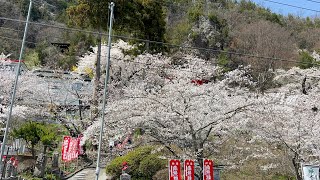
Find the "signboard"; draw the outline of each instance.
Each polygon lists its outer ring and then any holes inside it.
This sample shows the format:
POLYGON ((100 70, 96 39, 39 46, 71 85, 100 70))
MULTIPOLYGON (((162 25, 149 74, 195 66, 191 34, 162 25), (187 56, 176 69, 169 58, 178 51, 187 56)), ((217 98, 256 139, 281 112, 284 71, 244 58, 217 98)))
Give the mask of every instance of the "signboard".
POLYGON ((180 160, 173 160, 175 159, 169 161, 169 180, 180 180, 182 179, 181 175, 180 164, 180 160))
POLYGON ((194 172, 195 168, 195 164, 193 160, 185 160, 184 165, 184 180, 193 180, 195 179, 194 172))
POLYGON ((304 180, 319 180, 319 166, 307 165, 302 165, 303 179, 304 180))
POLYGON ((62 160, 65 161, 70 161, 78 158, 79 152, 79 148, 80 138, 73 138, 69 136, 65 136, 63 140, 62 147, 62 160))
POLYGON ((203 162, 203 180, 214 180, 213 167, 213 161, 208 159, 204 159, 203 162))

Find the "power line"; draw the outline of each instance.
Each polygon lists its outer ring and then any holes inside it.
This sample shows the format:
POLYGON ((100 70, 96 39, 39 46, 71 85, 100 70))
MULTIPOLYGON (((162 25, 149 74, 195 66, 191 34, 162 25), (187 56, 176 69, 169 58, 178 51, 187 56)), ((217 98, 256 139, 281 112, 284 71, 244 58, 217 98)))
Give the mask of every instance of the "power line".
MULTIPOLYGON (((205 48, 189 46, 177 45, 163 42, 159 41, 155 41, 138 38, 131 37, 120 35, 114 35, 111 37, 122 39, 133 40, 141 42, 146 42, 165 46, 170 47, 185 49, 190 49, 207 51, 211 52, 222 53, 233 55, 249 57, 254 58, 262 59, 275 60, 280 61, 297 63, 297 61, 289 59, 278 58, 274 57, 263 56, 246 53, 242 53, 233 51, 230 51, 220 50, 212 48, 205 48)), ((64 27, 60 26, 46 24, 44 23, 31 22, 29 23, 41 26, 46 26, 54 28, 62 29, 67 30, 82 32, 94 34, 99 34, 99 32, 85 30, 73 28, 64 27)), ((0 17, 0 19, 19 22, 25 22, 25 21, 17 19, 13 19, 4 17, 0 17)), ((107 35, 107 33, 100 33, 103 35, 107 35)), ((31 42, 27 42, 30 43, 36 44, 37 43, 31 42)))
MULTIPOLYGON (((141 39, 139 39, 145 42, 155 43, 169 46, 177 48, 185 49, 189 49, 202 50, 211 52, 224 53, 232 55, 243 56, 254 58, 263 59, 273 60, 287 62, 299 63, 298 61, 293 60, 289 59, 285 59, 272 57, 262 56, 250 54, 244 53, 234 52, 222 50, 218 50, 211 48, 204 48, 188 46, 183 46, 175 45, 167 43, 162 42, 152 41, 141 39)), ((0 38, 3 38, 12 40, 17 41, 21 41, 20 39, 16 39, 8 37, 0 36, 0 38)), ((113 37, 122 37, 128 39, 138 39, 136 38, 130 38, 130 37, 114 35, 113 37)), ((29 41, 25 43, 36 44, 38 44, 35 42, 31 42, 29 41)), ((299 62, 301 63, 303 62, 299 62)))
POLYGON ((305 0, 307 1, 315 3, 319 3, 320 5, 320 2, 319 1, 311 0, 305 0))
MULTIPOLYGON (((71 28, 60 26, 47 24, 43 23, 29 21, 31 22, 28 23, 40 26, 44 26, 49 27, 60 29, 74 31, 83 32, 91 34, 99 34, 99 32, 94 31, 82 30, 84 29, 71 28)), ((25 20, 13 19, 12 18, 0 17, 0 19, 5 20, 25 23, 26 22, 25 20)), ((107 35, 107 33, 100 33, 103 35, 107 35)))
POLYGON ((316 10, 303 7, 293 5, 285 3, 278 2, 270 0, 263 0, 265 1, 273 3, 282 5, 296 8, 306 10, 315 12, 320 13, 320 11, 316 10))
POLYGON ((9 30, 19 32, 24 32, 21 30, 17 30, 12 28, 0 27, 0 29, 9 30))
MULTIPOLYGON (((2 36, 0 36, 0 38, 5 39, 11 40, 14 41, 22 42, 22 40, 8 37, 2 36)), ((32 44, 36 44, 38 43, 27 41, 24 42, 27 43, 32 44)))
POLYGON ((45 4, 48 6, 55 8, 57 8, 57 7, 53 5, 48 3, 48 2, 41 0, 42 1, 33 0, 33 2, 37 3, 42 5, 45 4))

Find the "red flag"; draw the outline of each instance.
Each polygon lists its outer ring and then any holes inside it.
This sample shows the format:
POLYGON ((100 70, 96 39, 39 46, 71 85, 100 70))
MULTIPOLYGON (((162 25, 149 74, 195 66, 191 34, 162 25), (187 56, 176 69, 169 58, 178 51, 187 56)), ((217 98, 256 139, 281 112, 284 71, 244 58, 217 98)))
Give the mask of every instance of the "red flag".
POLYGON ((204 159, 203 164, 203 180, 214 180, 213 167, 213 161, 208 159, 204 159))
POLYGON ((180 160, 173 160, 175 159, 169 161, 169 180, 180 180, 182 179, 181 175, 180 164, 180 160))
POLYGON ((194 161, 192 160, 185 160, 184 165, 184 180, 193 180, 195 179, 194 174, 194 170, 195 166, 194 165, 194 161))
POLYGON ((69 152, 68 154, 69 148, 71 137, 69 136, 64 136, 62 146, 62 160, 64 161, 68 161, 69 157, 69 152))
POLYGON ((84 154, 84 151, 80 143, 81 143, 83 136, 83 134, 80 134, 78 137, 78 154, 80 155, 84 154))

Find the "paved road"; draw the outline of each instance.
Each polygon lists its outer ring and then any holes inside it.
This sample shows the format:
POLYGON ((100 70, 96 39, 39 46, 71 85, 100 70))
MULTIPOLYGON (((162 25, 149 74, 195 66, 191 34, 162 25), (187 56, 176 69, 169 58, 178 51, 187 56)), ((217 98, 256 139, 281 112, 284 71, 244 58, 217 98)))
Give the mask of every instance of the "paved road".
MULTIPOLYGON (((95 180, 95 168, 89 168, 85 169, 79 172, 70 178, 68 179, 71 180, 95 180)), ((99 180, 106 180, 107 178, 107 176, 105 172, 105 168, 102 168, 100 169, 99 180)))

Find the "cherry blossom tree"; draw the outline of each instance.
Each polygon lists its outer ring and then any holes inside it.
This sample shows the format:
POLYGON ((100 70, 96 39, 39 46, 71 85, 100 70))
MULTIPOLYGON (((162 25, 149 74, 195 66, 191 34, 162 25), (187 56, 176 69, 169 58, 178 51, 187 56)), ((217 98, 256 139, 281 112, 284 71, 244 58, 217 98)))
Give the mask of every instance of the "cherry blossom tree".
MULTIPOLYGON (((84 82, 80 79, 75 78, 78 76, 69 75, 61 72, 33 71, 35 72, 24 72, 20 75, 17 87, 17 90, 15 102, 13 109, 13 119, 20 119, 29 118, 37 121, 50 120, 50 119, 54 122, 60 122, 68 129, 70 133, 75 135, 80 133, 80 128, 84 129, 86 125, 85 120, 85 113, 80 113, 80 121, 76 121, 75 117, 65 115, 66 111, 84 110, 85 104, 88 104, 90 88, 90 83, 84 82), (74 87, 78 85, 81 87, 74 87)), ((3 70, 0 74, 0 79, 2 80, 0 93, 1 97, 1 105, 2 107, 1 120, 5 121, 7 116, 7 112, 10 104, 12 88, 14 79, 14 72, 7 70, 3 70)))
POLYGON ((300 169, 302 163, 319 163, 319 145, 319 132, 320 124, 318 121, 320 115, 318 110, 319 94, 319 89, 317 85, 320 77, 316 70, 310 70, 291 69, 285 77, 280 77, 285 75, 280 75, 275 78, 280 78, 285 79, 289 77, 293 80, 282 86, 258 98, 259 104, 255 108, 251 110, 249 116, 253 117, 250 124, 254 126, 250 128, 254 133, 255 135, 269 142, 281 145, 287 153, 297 179, 302 180, 302 175, 300 169), (301 83, 306 76, 310 84, 306 94, 303 93, 301 83))
MULTIPOLYGON (((109 99, 106 115, 107 122, 105 131, 109 134, 114 134, 125 133, 128 129, 135 128, 143 128, 148 136, 150 137, 150 141, 159 143, 163 145, 176 157, 188 156, 190 158, 196 158, 201 165, 202 159, 211 154, 204 150, 212 146, 209 137, 215 134, 222 133, 229 120, 243 116, 247 107, 252 106, 254 102, 254 98, 249 98, 245 95, 250 91, 247 87, 253 84, 249 76, 246 76, 245 69, 239 69, 226 75, 225 79, 216 81, 217 77, 222 76, 220 68, 215 66, 210 62, 191 56, 183 56, 179 58, 180 63, 176 63, 177 59, 173 59, 160 54, 155 55, 145 54, 132 59, 120 58, 113 57, 112 65, 111 90, 118 92, 110 95, 109 99), (184 156, 174 150, 173 146, 177 146, 184 151, 184 156)), ((85 139, 97 132, 98 125, 93 125, 85 134, 85 139)))

